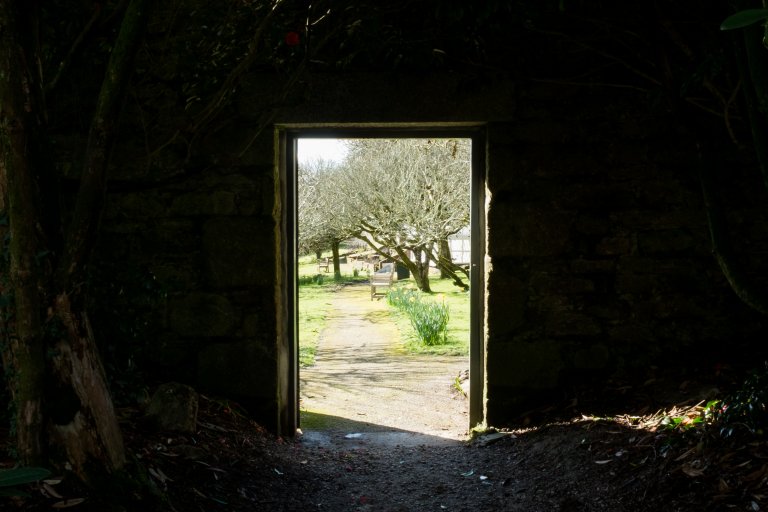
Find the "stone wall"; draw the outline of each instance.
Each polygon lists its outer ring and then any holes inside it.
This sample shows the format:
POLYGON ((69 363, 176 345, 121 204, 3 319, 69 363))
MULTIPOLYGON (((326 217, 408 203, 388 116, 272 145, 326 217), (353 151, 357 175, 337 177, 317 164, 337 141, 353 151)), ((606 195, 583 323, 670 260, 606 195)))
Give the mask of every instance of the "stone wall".
MULTIPOLYGON (((486 125, 487 141, 487 415, 492 424, 504 423, 521 411, 586 383, 644 376, 652 365, 689 363, 694 354, 705 360, 730 357, 733 347, 748 347, 765 332, 762 320, 742 305, 728 288, 712 258, 698 183, 695 153, 671 117, 651 113, 643 99, 635 93, 524 83, 502 78, 483 80, 461 75, 345 74, 310 75, 300 95, 274 113, 274 120, 251 145, 266 106, 280 92, 280 81, 256 74, 239 96, 228 126, 192 147, 188 156, 169 156, 158 169, 135 169, 128 154, 117 155, 120 180, 110 195, 98 260, 119 261, 127 268, 143 268, 156 277, 165 293, 154 309, 162 312, 149 341, 154 378, 179 380, 242 402, 265 426, 277 425, 278 325, 280 318, 280 216, 274 131, 277 126, 430 123, 474 122, 486 125)), ((763 213, 758 199, 744 202, 732 218, 746 225, 763 213)))
MULTIPOLYGON (((741 304, 725 281, 713 258, 698 176, 699 164, 693 142, 670 116, 653 115, 644 102, 630 95, 607 98, 566 88, 541 87, 522 89, 513 121, 489 126, 488 186, 491 198, 488 216, 489 255, 487 368, 488 388, 488 421, 501 424, 520 412, 553 399, 576 398, 580 387, 643 383, 654 376, 654 369, 674 369, 681 379, 712 378, 712 363, 737 361, 763 343, 765 320, 741 304)), ((743 219, 765 218, 765 196, 754 168, 750 179, 738 174, 733 165, 726 167, 739 200, 733 203, 743 219)), ((751 240, 763 246, 757 253, 765 251, 765 234, 753 231, 751 240)))

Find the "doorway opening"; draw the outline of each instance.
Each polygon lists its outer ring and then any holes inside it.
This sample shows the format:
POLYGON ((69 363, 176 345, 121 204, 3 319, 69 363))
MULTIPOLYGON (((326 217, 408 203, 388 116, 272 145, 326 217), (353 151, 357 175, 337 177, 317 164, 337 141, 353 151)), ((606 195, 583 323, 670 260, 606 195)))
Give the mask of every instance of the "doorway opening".
POLYGON ((279 129, 283 218, 283 330, 279 347, 280 385, 279 401, 281 433, 292 436, 301 423, 317 429, 334 413, 334 399, 355 402, 345 409, 350 431, 358 424, 415 431, 446 430, 444 425, 415 425, 409 422, 408 407, 446 409, 428 396, 435 384, 424 367, 441 366, 437 371, 452 373, 441 378, 448 399, 453 378, 456 394, 468 393, 468 410, 460 420, 465 430, 484 420, 484 347, 483 330, 484 278, 484 142, 481 126, 441 128, 341 128, 285 127, 279 129), (393 340, 402 339, 401 333, 413 329, 409 343, 426 346, 431 355, 398 354, 397 365, 392 365, 393 340), (454 309, 456 318, 449 331, 439 329, 441 311, 454 309), (389 319, 399 296, 401 305, 397 328, 389 319), (404 396, 396 391, 404 387, 416 388, 405 402, 391 404, 404 396), (375 417, 378 409, 388 410, 389 418, 375 417), (444 172, 441 180, 429 174, 428 170, 444 172), (354 353, 355 365, 344 358, 354 353), (468 375, 469 386, 461 386, 468 375))

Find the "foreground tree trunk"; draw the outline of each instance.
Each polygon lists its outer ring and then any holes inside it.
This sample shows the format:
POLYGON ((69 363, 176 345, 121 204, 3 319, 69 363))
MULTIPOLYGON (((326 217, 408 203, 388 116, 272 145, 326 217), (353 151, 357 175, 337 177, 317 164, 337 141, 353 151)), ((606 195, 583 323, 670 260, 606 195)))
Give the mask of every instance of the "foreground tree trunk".
POLYGON ((52 463, 62 468, 66 463, 83 482, 120 470, 125 462, 124 446, 100 359, 85 312, 82 282, 82 270, 90 254, 106 188, 106 171, 127 81, 142 32, 147 23, 149 0, 131 0, 112 51, 92 122, 81 181, 72 222, 67 234, 63 251, 52 250, 51 241, 59 239, 59 233, 50 232, 54 226, 43 219, 41 196, 55 184, 50 183, 51 172, 36 157, 36 152, 47 135, 37 39, 38 4, 27 0, 0 2, 0 180, 0 192, 6 190, 10 238, 10 280, 7 292, 12 297, 13 323, 5 325, 10 343, 4 354, 5 371, 16 409, 17 447, 21 463, 27 465, 52 463), (62 254, 59 261, 53 260, 53 254, 62 254))
POLYGON ((5 182, 1 187, 7 195, 8 230, 10 235, 8 280, 7 287, 8 306, 13 304, 14 314, 3 314, 11 324, 6 326, 9 332, 7 349, 4 353, 5 372, 15 409, 18 457, 23 465, 41 464, 45 458, 43 399, 45 367, 45 351, 41 314, 41 307, 46 299, 39 294, 39 288, 44 284, 43 267, 35 258, 47 249, 36 227, 41 217, 39 199, 34 167, 34 148, 42 130, 41 119, 35 116, 41 98, 40 77, 37 66, 39 54, 33 35, 36 31, 36 9, 32 5, 21 2, 0 2, 0 105, 0 164, 5 182))

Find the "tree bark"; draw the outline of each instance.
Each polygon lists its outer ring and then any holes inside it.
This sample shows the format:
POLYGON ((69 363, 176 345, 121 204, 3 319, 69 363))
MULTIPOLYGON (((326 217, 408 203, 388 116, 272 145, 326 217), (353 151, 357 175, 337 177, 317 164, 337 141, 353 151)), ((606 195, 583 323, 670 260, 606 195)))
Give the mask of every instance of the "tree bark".
MULTIPOLYGON (((37 228, 40 218, 40 205, 35 176, 33 151, 42 128, 34 114, 39 103, 35 86, 40 84, 38 47, 35 40, 37 12, 35 3, 17 2, 0 2, 0 111, 0 162, 7 198, 8 231, 10 235, 8 292, 13 301, 13 323, 4 357, 6 376, 16 410, 17 447, 20 463, 27 465, 41 464, 45 457, 43 401, 45 356, 41 309, 44 299, 38 292, 44 280, 41 257, 46 251, 37 228)), ((10 318, 7 308, 4 312, 10 318)))
POLYGON ((705 155, 700 155, 700 177, 713 254, 722 272, 733 291, 745 304, 764 315, 768 315, 768 295, 763 288, 759 286, 745 274, 733 250, 733 246, 729 238, 725 219, 717 195, 718 188, 714 180, 712 162, 705 155))
POLYGON ((452 260, 449 242, 447 239, 441 239, 438 245, 438 256, 437 265, 440 271, 440 279, 446 279, 451 277, 447 271, 447 267, 441 263, 445 261, 451 262, 452 260))
POLYGON ((126 460, 123 442, 98 351, 94 341, 85 310, 84 291, 79 285, 84 267, 88 260, 95 238, 106 192, 107 171, 121 110, 135 55, 149 16, 150 0, 130 0, 109 60, 89 132, 84 165, 72 220, 66 235, 64 251, 55 274, 56 292, 49 321, 61 325, 64 335, 52 341, 51 373, 48 393, 56 398, 58 406, 52 413, 52 442, 64 451, 73 470, 83 481, 90 482, 100 472, 113 472, 122 468, 126 460))
POLYGON ((339 251, 340 245, 340 241, 337 239, 333 239, 331 242, 332 255, 334 272, 334 277, 337 281, 341 279, 340 261, 339 251))
POLYGON ((25 465, 53 464, 61 468, 67 463, 74 473, 85 482, 121 469, 125 462, 124 447, 98 351, 95 345, 85 311, 84 291, 79 283, 92 246, 105 194, 109 151, 112 146, 126 86, 142 31, 147 22, 150 0, 131 0, 112 51, 90 130, 83 172, 74 215, 62 255, 55 270, 51 242, 58 239, 57 224, 46 218, 42 204, 55 185, 51 180, 53 173, 38 156, 47 128, 37 36, 37 1, 0 1, 0 180, 0 192, 7 191, 7 214, 11 236, 8 292, 12 292, 13 304, 5 304, 3 314, 13 310, 13 324, 5 326, 9 342, 3 360, 16 411, 17 447, 21 463, 25 465))
POLYGON ((116 136, 120 112, 131 73, 136 52, 148 20, 150 0, 131 0, 112 51, 93 117, 89 132, 84 165, 72 220, 66 234, 66 241, 63 255, 57 270, 57 287, 65 290, 71 282, 76 281, 90 253, 102 211, 106 187, 109 156, 116 136))
MULTIPOLYGON (((468 279, 468 271, 465 269, 453 263, 449 251, 445 257, 443 253, 439 253, 435 261, 437 266, 441 272, 441 278, 446 279, 452 279, 454 285, 461 288, 466 292, 470 287, 459 277, 458 272, 462 272, 468 279)), ((434 259, 432 254, 428 252, 428 257, 434 259)))
POLYGON ((414 258, 410 258, 404 248, 397 246, 394 249, 402 263, 406 266, 413 276, 417 288, 426 293, 431 293, 428 273, 429 271, 429 264, 421 261, 422 251, 417 248, 413 249, 414 254, 414 258))
POLYGON ((95 460, 110 473, 122 468, 126 460, 122 436, 117 420, 99 354, 87 316, 81 304, 72 304, 66 293, 61 293, 55 300, 54 313, 64 332, 62 338, 53 344, 52 375, 47 394, 50 400, 56 400, 56 407, 51 409, 51 444, 64 450, 73 471, 85 481, 91 481, 94 477, 89 466, 95 460))

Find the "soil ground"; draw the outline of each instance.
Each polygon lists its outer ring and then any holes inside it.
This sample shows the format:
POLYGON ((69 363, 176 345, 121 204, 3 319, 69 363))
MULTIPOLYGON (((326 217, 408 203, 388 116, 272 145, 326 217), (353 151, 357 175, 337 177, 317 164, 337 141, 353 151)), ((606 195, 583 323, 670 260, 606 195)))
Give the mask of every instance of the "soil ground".
POLYGON ((617 382, 600 390, 583 391, 521 417, 519 427, 501 432, 491 430, 471 440, 466 438, 466 401, 452 388, 452 379, 466 361, 436 362, 428 364, 387 347, 390 327, 380 321, 383 304, 356 297, 357 289, 341 289, 333 303, 339 308, 323 334, 317 367, 303 374, 302 387, 304 435, 290 440, 275 438, 238 411, 236 404, 201 395, 197 433, 187 434, 148 431, 139 409, 120 409, 128 450, 159 498, 159 502, 144 490, 126 493, 115 488, 84 491, 68 480, 45 487, 28 486, 29 498, 2 498, 0 510, 45 510, 71 505, 74 511, 317 511, 562 511, 607 511, 764 510, 768 502, 768 452, 763 436, 737 436, 725 441, 706 429, 683 428, 702 414, 701 400, 718 391, 707 384, 660 375, 638 385, 617 382), (595 404, 620 404, 611 414, 594 416, 595 404), (355 341, 352 347, 340 342, 344 338, 355 341))

